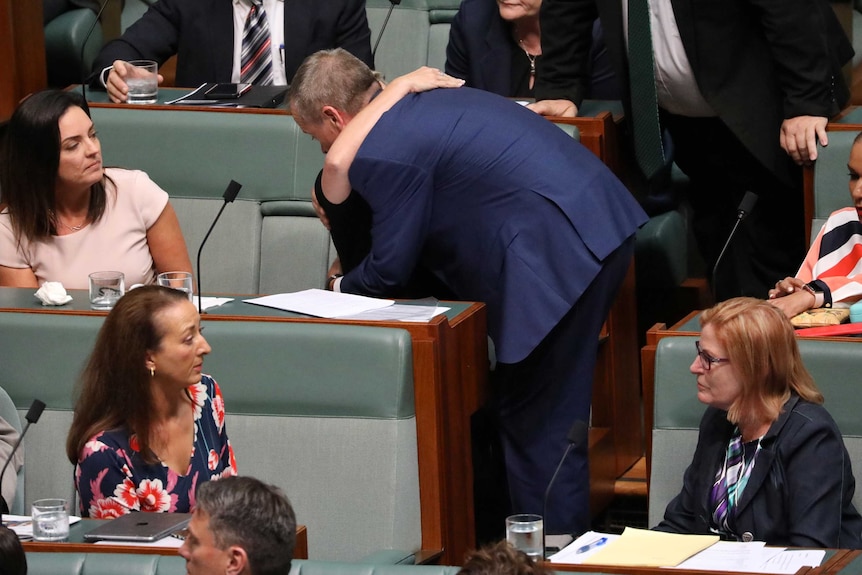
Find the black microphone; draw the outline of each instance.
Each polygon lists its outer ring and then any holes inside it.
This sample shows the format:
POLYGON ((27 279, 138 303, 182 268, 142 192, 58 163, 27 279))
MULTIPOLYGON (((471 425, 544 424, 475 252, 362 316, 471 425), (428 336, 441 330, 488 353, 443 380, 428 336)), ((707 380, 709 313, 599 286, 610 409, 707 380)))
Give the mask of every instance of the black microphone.
MULTIPOLYGON (((547 523, 547 512, 549 497, 554 483, 562 467, 564 462, 573 448, 583 448, 587 442, 589 427, 587 423, 581 420, 575 420, 567 435, 567 439, 569 443, 558 464, 548 484, 544 494, 543 503, 543 521, 547 523)), ((543 560, 546 547, 547 524, 543 530, 543 543, 542 558, 543 560)))
POLYGON ((212 223, 201 243, 197 255, 197 280, 199 313, 203 313, 202 306, 202 288, 200 271, 201 267, 200 263, 202 250, 209 237, 227 204, 233 202, 236 198, 242 186, 242 185, 233 180, 231 180, 223 195, 224 202, 212 223))
POLYGON ((390 6, 386 16, 372 50, 372 59, 375 57, 378 46, 395 6, 400 4, 401 0, 390 0, 390 6))
MULTIPOLYGON (((96 18, 86 34, 81 49, 80 60, 83 70, 84 59, 84 55, 87 43, 97 24, 98 25, 104 9, 111 0, 103 0, 103 1, 96 15, 96 18)), ((90 74, 83 77, 82 86, 82 92, 84 100, 86 101, 86 84, 93 79, 97 72, 93 70, 90 74)))
MULTIPOLYGON (((34 399, 25 417, 27 422, 22 431, 0 473, 0 485, 2 485, 2 481, 6 471, 21 443, 31 424, 35 424, 39 419, 47 404, 37 399, 34 399)), ((9 513, 9 507, 7 503, 0 492, 0 515, 9 513)))
POLYGON ((743 220, 753 209, 759 198, 759 195, 747 190, 737 209, 737 217, 733 227, 712 269, 712 290, 713 300, 716 300, 716 291, 717 287, 716 282, 718 267, 740 224, 743 220))

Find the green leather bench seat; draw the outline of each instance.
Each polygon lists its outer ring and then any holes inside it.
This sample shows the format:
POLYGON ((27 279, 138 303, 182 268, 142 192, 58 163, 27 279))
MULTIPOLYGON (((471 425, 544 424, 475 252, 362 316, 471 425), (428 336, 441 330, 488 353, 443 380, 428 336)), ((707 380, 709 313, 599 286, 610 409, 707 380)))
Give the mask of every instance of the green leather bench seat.
MULTIPOLYGON (((120 566, 124 575, 182 575, 186 573, 185 562, 181 557, 137 554, 81 553, 58 553, 32 552, 27 554, 29 575, 116 575, 120 566)), ((420 565, 385 565, 306 560, 293 560, 289 575, 456 575, 460 567, 420 565)))
MULTIPOLYGON (((351 325, 205 320, 206 336, 214 351, 205 360, 205 370, 220 383, 226 404, 228 432, 236 452, 239 471, 281 486, 292 500, 299 522, 308 526, 310 555, 315 558, 340 560, 361 557, 380 549, 419 550, 421 533, 411 337, 406 330, 351 325)), ((44 400, 48 406, 41 420, 25 436, 25 510, 33 500, 45 497, 71 497, 73 471, 64 454, 64 442, 72 417, 73 387, 103 321, 101 317, 14 313, 0 313, 0 349, 4 349, 0 384, 9 394, 23 416, 34 397, 44 400)))
MULTIPOLYGON (((653 526, 661 520, 668 502, 680 491, 684 472, 691 460, 697 442, 698 428, 705 406, 697 400, 695 376, 688 371, 695 356, 694 341, 698 338, 691 336, 673 336, 661 339, 657 347, 655 362, 655 390, 654 427, 652 431, 652 459, 649 498, 649 525, 653 526)), ((862 342, 847 342, 807 339, 799 339, 799 345, 803 360, 825 398, 824 404, 839 426, 852 461, 858 483, 862 478, 862 419, 858 416, 862 408, 862 399, 858 387, 862 342)), ((862 509, 862 489, 857 485, 854 503, 858 509, 862 509)))
MULTIPOLYGON (((833 211, 852 205, 848 189, 848 176, 847 165, 854 138, 859 133, 855 131, 837 131, 833 130, 828 132, 829 146, 818 146, 818 158, 814 165, 814 215, 811 224, 811 237, 812 241, 833 211)), ((854 122, 845 117, 843 121, 848 123, 862 123, 862 118, 858 113, 854 122)))

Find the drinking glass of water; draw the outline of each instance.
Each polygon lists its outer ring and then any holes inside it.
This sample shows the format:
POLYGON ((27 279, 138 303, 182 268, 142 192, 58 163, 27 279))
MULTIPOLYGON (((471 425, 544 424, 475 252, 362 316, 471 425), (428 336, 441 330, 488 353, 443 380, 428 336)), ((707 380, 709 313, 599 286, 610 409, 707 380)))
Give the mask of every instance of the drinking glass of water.
POLYGON ((132 104, 147 104, 156 103, 158 91, 158 65, 155 61, 149 60, 134 60, 129 62, 128 71, 125 80, 128 87, 127 103, 132 104))
POLYGON ((31 512, 33 536, 35 541, 62 541, 68 539, 70 528, 68 508, 66 500, 62 499, 43 499, 33 502, 31 512))
POLYGON ((157 281, 158 285, 175 289, 186 292, 190 301, 193 301, 193 278, 191 272, 185 272, 175 271, 173 272, 166 272, 160 273, 157 277, 157 281))
POLYGON ((523 552, 536 562, 544 559, 544 543, 543 520, 542 516, 534 514, 516 514, 506 518, 506 539, 510 545, 523 552))

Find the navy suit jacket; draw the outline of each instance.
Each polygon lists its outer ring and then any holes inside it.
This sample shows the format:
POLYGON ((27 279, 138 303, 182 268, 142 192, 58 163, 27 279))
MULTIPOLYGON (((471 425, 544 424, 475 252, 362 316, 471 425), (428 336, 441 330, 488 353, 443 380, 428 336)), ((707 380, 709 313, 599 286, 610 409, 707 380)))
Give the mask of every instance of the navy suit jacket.
MULTIPOLYGON (((159 0, 136 22, 130 26, 120 38, 110 42, 102 48, 94 64, 94 71, 99 71, 119 60, 149 59, 157 61, 160 65, 173 55, 177 54, 176 86, 196 87, 205 82, 231 82, 234 45, 233 3, 229 0, 159 0)), ((373 68, 369 33, 364 0, 284 0, 284 33, 286 78, 290 81, 304 58, 319 50, 340 47, 352 53, 373 68)))
MULTIPOLYGON (((765 541, 767 545, 856 549, 862 547, 862 519, 852 503, 855 485, 850 459, 837 426, 827 411, 821 406, 804 401, 794 394, 783 406, 782 412, 761 441, 761 450, 739 502, 732 524, 735 534, 740 537, 747 533, 756 541, 765 541)), ((682 492, 668 504, 663 521, 655 529, 680 533, 709 534, 710 515, 709 497, 717 471, 723 463, 728 444, 735 426, 726 420, 727 411, 708 407, 701 421, 699 438, 692 463, 686 471, 682 492)))
POLYGON ((406 283, 415 267, 420 263, 460 299, 486 302, 490 332, 499 361, 513 364, 525 358, 569 311, 600 270, 603 261, 645 222, 646 216, 624 185, 590 152, 546 119, 500 96, 466 87, 410 95, 398 103, 377 122, 362 144, 350 168, 349 177, 354 190, 365 198, 372 211, 372 237, 370 254, 341 280, 342 291, 379 296, 391 294, 406 283))
MULTIPOLYGON (((671 0, 681 39, 700 91, 719 117, 754 156, 777 176, 791 185, 799 170, 779 145, 780 126, 784 119, 804 115, 831 117, 838 113, 850 97, 840 68, 853 56, 853 50, 827 0, 671 0)), ((627 58, 620 0, 544 0, 541 19, 544 57, 538 63, 536 99, 566 98, 580 104, 587 86, 587 62, 591 23, 598 13, 601 19, 605 40, 624 94, 624 105, 629 105, 627 58)))
MULTIPOLYGON (((501 18, 496 0, 463 0, 451 26, 447 48, 446 73, 465 80, 467 86, 493 92, 506 97, 513 97, 511 63, 514 50, 521 50, 512 37, 510 24, 501 18)), ((594 22, 590 52, 590 85, 586 96, 595 99, 619 99, 618 83, 611 66, 599 23, 594 22)))

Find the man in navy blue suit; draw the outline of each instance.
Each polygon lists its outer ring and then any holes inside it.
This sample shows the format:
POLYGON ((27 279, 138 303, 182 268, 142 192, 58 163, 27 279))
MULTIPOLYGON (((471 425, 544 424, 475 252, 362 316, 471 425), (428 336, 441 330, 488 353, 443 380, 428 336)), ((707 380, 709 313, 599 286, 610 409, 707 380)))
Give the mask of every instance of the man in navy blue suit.
MULTIPOLYGON (((498 361, 493 380, 494 407, 499 419, 513 511, 542 514, 544 491, 567 444, 566 434, 576 420, 589 421, 592 380, 600 329, 631 261, 634 232, 647 218, 625 187, 593 154, 545 119, 500 96, 468 88, 409 93, 418 88, 401 78, 382 91, 379 81, 367 66, 342 49, 313 54, 298 68, 289 95, 292 113, 302 130, 319 140, 327 156, 322 183, 324 205, 337 206, 357 192, 371 208, 371 242, 369 254, 351 270, 329 282, 333 290, 375 296, 388 296, 398 292, 421 267, 459 299, 486 302, 489 328, 498 361)), ((587 448, 582 445, 560 473, 546 519, 549 531, 584 531, 589 526, 587 448)), ((446 76, 427 68, 416 74, 446 76)))

